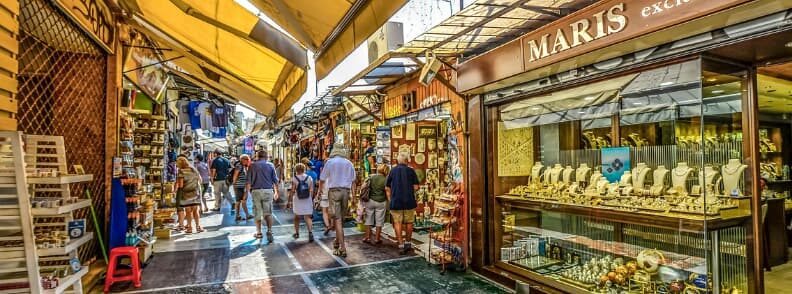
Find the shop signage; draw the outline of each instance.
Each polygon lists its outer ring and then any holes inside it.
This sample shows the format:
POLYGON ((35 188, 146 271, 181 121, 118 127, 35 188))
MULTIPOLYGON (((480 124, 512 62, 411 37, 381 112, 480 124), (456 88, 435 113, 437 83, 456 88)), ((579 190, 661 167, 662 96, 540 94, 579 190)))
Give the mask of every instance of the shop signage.
POLYGON ((153 99, 161 103, 164 99, 163 94, 168 78, 169 78, 155 51, 144 48, 134 47, 130 49, 123 67, 125 76, 148 96, 153 99))
POLYGON ((66 13, 69 17, 80 25, 80 27, 104 49, 110 53, 114 53, 114 45, 116 36, 115 27, 116 22, 112 11, 104 0, 55 0, 59 8, 66 13))
MULTIPOLYGON (((536 69, 632 39, 754 0, 635 0, 631 1, 619 0, 606 0, 589 6, 519 38, 461 64, 458 71, 458 91, 465 92, 525 72, 536 69)), ((630 52, 615 52, 614 56, 624 55, 630 52)))

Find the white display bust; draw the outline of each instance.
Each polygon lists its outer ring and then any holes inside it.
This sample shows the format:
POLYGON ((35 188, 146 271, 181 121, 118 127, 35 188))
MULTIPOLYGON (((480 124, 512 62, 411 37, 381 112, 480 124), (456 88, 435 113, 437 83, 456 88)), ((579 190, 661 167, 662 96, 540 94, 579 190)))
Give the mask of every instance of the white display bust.
POLYGON ((712 166, 706 166, 698 173, 699 175, 699 180, 700 186, 705 187, 710 184, 714 184, 715 180, 719 174, 719 171, 712 166))
POLYGON ((562 173, 562 181, 567 184, 572 182, 572 176, 575 171, 575 169, 571 166, 566 166, 562 173))
POLYGON ((578 182, 583 182, 587 180, 590 169, 587 165, 586 163, 581 163, 575 174, 575 181, 578 182))
POLYGON ((739 186, 740 181, 743 177, 743 173, 747 166, 743 164, 739 159, 730 159, 727 164, 722 167, 722 176, 724 188, 723 192, 727 195, 733 195, 735 190, 738 195, 742 195, 742 191, 740 191, 739 186))
POLYGON ((549 171, 549 175, 550 179, 549 183, 558 183, 560 179, 562 171, 563 171, 563 166, 560 164, 555 164, 551 170, 549 171))
POLYGON ((540 162, 536 162, 532 168, 531 171, 531 178, 535 181, 540 181, 542 175, 542 171, 544 168, 543 164, 540 162))
POLYGON ((642 189, 644 188, 644 184, 647 176, 651 170, 646 164, 647 163, 638 163, 635 169, 632 170, 632 177, 633 187, 639 188, 642 189))
POLYGON ((659 165, 653 174, 653 186, 665 186, 666 184, 665 180, 667 175, 669 171, 663 165, 659 165))
POLYGON ((589 185, 594 185, 600 181, 602 177, 602 174, 598 171, 594 171, 591 176, 589 181, 589 185))
POLYGON ((619 182, 619 186, 623 186, 621 187, 627 186, 632 184, 632 175, 630 170, 625 170, 624 174, 621 177, 619 182))
POLYGON ((672 187, 680 188, 687 192, 687 180, 692 170, 686 162, 679 162, 676 167, 672 170, 672 187))

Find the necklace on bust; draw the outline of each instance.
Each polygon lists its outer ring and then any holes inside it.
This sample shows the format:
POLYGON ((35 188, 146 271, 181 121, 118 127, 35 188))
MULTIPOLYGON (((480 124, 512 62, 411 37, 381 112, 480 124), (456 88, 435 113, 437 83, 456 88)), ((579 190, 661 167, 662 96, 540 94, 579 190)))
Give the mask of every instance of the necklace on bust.
POLYGON ((725 173, 731 176, 736 174, 742 166, 743 165, 737 165, 732 169, 731 170, 729 165, 725 165, 723 168, 724 173, 725 173))
POLYGON ((685 168, 675 168, 674 170, 674 174, 678 176, 683 176, 687 175, 690 171, 691 169, 687 167, 683 167, 685 168))

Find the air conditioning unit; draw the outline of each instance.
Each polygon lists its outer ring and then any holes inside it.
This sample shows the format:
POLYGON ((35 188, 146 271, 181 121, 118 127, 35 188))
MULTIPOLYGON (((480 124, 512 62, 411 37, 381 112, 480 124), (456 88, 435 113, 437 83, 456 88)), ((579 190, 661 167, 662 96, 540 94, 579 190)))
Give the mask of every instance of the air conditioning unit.
POLYGON ((404 45, 404 41, 403 24, 399 22, 386 22, 381 28, 374 32, 368 40, 368 60, 369 64, 372 63, 387 52, 398 49, 404 45))

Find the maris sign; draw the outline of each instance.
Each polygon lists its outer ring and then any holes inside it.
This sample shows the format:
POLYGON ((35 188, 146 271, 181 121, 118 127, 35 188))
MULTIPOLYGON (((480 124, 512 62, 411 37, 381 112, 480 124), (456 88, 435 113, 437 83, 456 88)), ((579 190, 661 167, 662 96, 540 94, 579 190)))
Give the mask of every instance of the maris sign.
MULTIPOLYGON (((529 57, 528 61, 530 62, 548 57, 607 36, 621 32, 628 26, 628 19, 623 13, 625 9, 625 3, 618 3, 606 9, 598 11, 590 16, 572 22, 567 26, 557 28, 555 32, 544 34, 536 38, 524 41, 526 53, 529 57)), ((671 1, 691 1, 689 0, 668 0, 671 1)))

